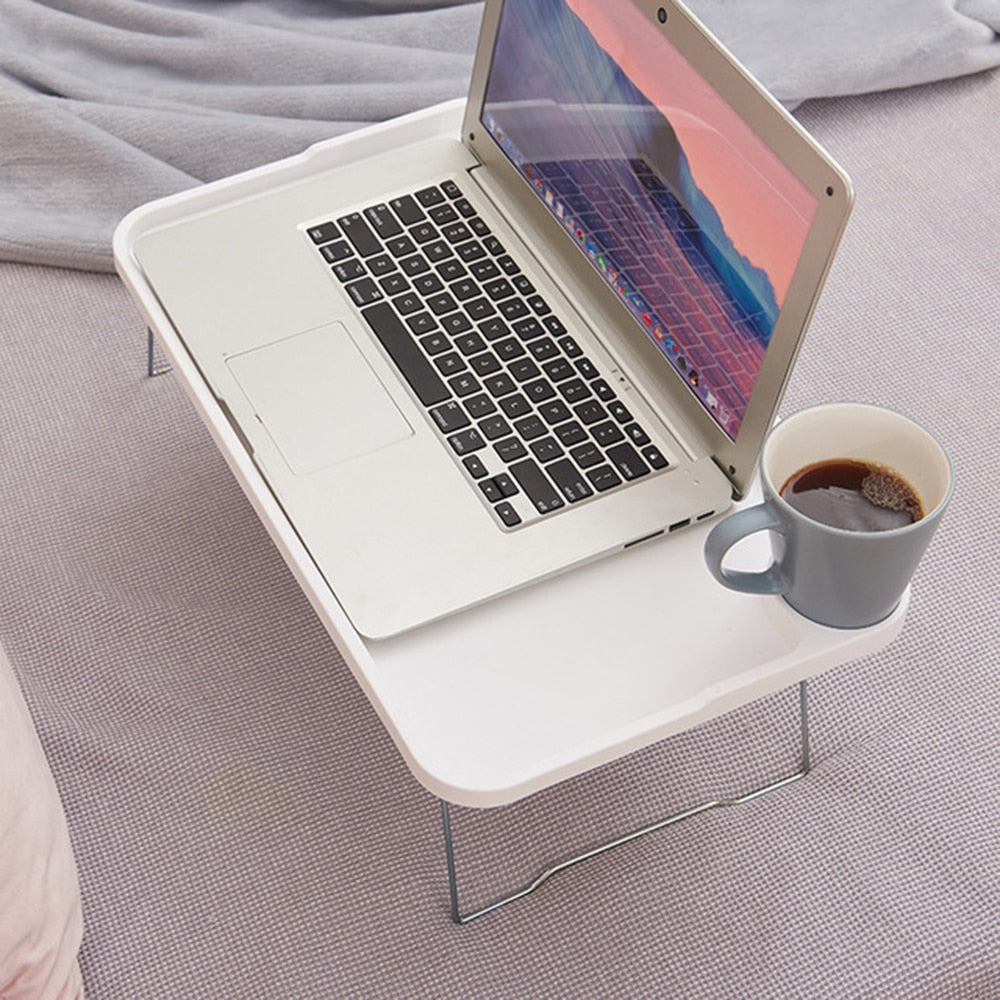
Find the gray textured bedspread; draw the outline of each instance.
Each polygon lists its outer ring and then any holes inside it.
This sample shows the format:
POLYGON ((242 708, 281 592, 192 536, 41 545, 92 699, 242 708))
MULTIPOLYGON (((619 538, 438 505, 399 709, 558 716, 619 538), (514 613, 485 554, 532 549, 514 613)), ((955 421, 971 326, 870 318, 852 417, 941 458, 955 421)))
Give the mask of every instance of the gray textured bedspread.
MULTIPOLYGON (((111 269, 110 238, 117 221, 136 204, 296 152, 323 138, 465 93, 482 5, 464 0, 264 0, 4 0, 0 8, 0 259, 104 270, 111 269)), ((779 97, 791 106, 808 98, 900 87, 981 70, 1000 63, 1000 0, 692 0, 691 6, 779 97)))

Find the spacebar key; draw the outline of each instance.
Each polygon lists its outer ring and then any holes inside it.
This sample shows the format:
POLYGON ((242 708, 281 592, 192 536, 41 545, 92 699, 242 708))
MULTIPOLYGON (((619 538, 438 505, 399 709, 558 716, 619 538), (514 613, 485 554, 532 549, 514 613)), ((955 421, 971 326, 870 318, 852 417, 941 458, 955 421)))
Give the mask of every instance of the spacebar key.
POLYGON ((425 406, 431 406, 449 398, 452 394, 389 304, 383 302, 361 310, 363 316, 410 386, 425 406))
POLYGON ((535 462, 529 459, 511 465, 509 469, 539 513, 544 514, 564 506, 564 501, 556 492, 547 478, 535 462))

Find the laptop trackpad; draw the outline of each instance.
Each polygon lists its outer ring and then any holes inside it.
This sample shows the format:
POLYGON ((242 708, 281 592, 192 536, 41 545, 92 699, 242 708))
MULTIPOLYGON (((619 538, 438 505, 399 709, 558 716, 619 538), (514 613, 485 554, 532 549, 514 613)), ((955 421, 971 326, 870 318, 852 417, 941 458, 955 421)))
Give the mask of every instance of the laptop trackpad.
POLYGON ((326 466, 382 448, 411 436, 413 431, 343 324, 336 322, 280 340, 229 359, 227 364, 293 473, 304 476, 326 466))

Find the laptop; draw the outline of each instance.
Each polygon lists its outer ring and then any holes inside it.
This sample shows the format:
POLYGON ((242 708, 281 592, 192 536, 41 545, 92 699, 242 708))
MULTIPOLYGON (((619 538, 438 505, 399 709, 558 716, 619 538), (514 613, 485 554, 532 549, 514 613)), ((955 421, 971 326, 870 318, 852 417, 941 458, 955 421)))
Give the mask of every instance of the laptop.
POLYGON ((659 539, 718 514, 744 493, 849 214, 852 196, 846 175, 680 3, 624 0, 487 0, 461 135, 420 134, 419 118, 380 126, 379 141, 361 157, 303 172, 300 160, 275 165, 266 191, 232 193, 227 185, 205 187, 198 207, 139 233, 128 251, 296 533, 357 631, 372 640, 393 636, 603 556, 659 539))

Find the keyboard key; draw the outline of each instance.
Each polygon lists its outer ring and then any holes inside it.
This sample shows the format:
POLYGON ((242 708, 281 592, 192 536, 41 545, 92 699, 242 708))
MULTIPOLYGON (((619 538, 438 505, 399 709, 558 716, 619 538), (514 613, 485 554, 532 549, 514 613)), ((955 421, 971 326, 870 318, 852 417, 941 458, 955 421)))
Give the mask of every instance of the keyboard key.
MULTIPOLYGON (((414 196, 418 203, 426 208, 445 202, 445 196, 440 188, 433 186, 418 190, 414 196)), ((454 182, 446 182, 452 184, 454 182)))
POLYGON ((627 480, 632 480, 648 474, 650 470, 642 458, 629 443, 625 442, 608 449, 607 456, 617 471, 627 480))
POLYGON ((466 357, 477 354, 486 348, 485 342, 477 332, 473 331, 455 337, 454 342, 456 348, 466 357))
POLYGON ((536 415, 532 414, 514 422, 514 426, 523 440, 529 441, 541 437, 547 433, 547 427, 536 415))
POLYGON ((527 459, 511 465, 510 471, 538 512, 544 514, 558 509, 564 506, 565 502, 556 492, 537 464, 533 460, 527 459))
POLYGON ((546 375, 554 382, 562 381, 575 375, 575 370, 569 361, 564 358, 558 358, 543 365, 543 369, 546 375))
POLYGON ((510 426, 503 417, 498 414, 480 421, 478 425, 480 430, 485 438, 490 441, 509 436, 512 432, 510 426))
POLYGON ((425 218, 425 214, 413 197, 409 195, 390 200, 390 205, 398 218, 405 225, 411 225, 421 221, 425 218))
POLYGON ((413 254, 416 250, 416 245, 409 237, 404 235, 388 240, 385 245, 386 248, 393 257, 400 258, 413 254))
POLYGON ((512 505, 506 501, 502 501, 495 505, 494 509, 506 527, 514 527, 521 523, 521 519, 512 505))
POLYGON ((388 254, 382 253, 366 259, 366 265, 372 274, 378 276, 385 275, 397 271, 397 265, 394 259, 388 254))
POLYGON ((421 336, 437 329, 437 322, 430 314, 425 311, 406 318, 406 323, 415 336, 421 336))
POLYGON ((420 348, 387 302, 382 302, 361 310, 363 316, 412 389, 424 406, 432 406, 449 398, 450 392, 420 348))
POLYGON ((455 251, 460 258, 467 263, 482 258, 486 256, 486 251, 478 241, 473 240, 456 246, 455 251))
POLYGON ((614 389, 603 379, 598 378, 591 382, 591 388, 601 401, 608 402, 617 398, 614 389))
POLYGON ((426 303, 431 312, 438 316, 440 316, 457 309, 458 305, 454 298, 448 293, 444 292, 428 298, 426 303))
POLYGON ((493 447, 495 452, 500 459, 506 463, 510 464, 512 462, 527 456, 527 450, 521 440, 515 437, 511 437, 507 439, 493 444, 493 447))
POLYGON ((531 358, 524 357, 513 361, 508 364, 508 370, 512 376, 519 382, 524 382, 535 378, 540 375, 540 371, 531 358))
POLYGON ((356 212, 338 219, 337 221, 343 232, 354 247, 359 256, 366 257, 382 251, 382 243, 371 229, 361 213, 356 212))
MULTIPOLYGON (((559 345, 567 357, 574 358, 579 358, 582 354, 582 350, 573 337, 568 335, 558 340, 559 345)), ((553 332, 550 327, 550 332, 553 332)))
POLYGON ((471 425, 470 419, 458 402, 452 400, 430 410, 431 415, 439 429, 446 435, 471 425))
POLYGON ((411 291, 407 291, 393 299, 393 304, 401 316, 406 316, 416 312, 421 309, 423 304, 421 298, 411 291))
POLYGON ((645 459, 653 469, 657 470, 665 468, 669 465, 668 461, 655 445, 650 444, 642 449, 641 453, 645 459))
POLYGON ((509 334, 510 330, 501 319, 495 317, 479 323, 478 328, 486 339, 491 341, 509 334))
POLYGON ((651 439, 641 426, 636 423, 631 423, 624 427, 624 432, 627 438, 634 444, 640 447, 649 444, 651 439))
POLYGON ((436 332, 424 337, 419 342, 428 355, 433 356, 448 350, 451 346, 450 340, 442 332, 436 332))
POLYGON ((410 284, 404 275, 399 272, 395 272, 379 280, 379 284, 385 294, 389 296, 396 295, 410 288, 410 284))
POLYGON ((441 323, 446 332, 454 336, 472 329, 472 323, 464 313, 458 312, 454 312, 441 319, 441 323))
POLYGON ((593 495, 594 491, 589 484, 587 480, 569 460, 561 460, 547 466, 546 470, 560 491, 568 502, 574 503, 593 495))
POLYGON ((399 261, 399 266, 408 276, 412 277, 430 271, 430 265, 426 259, 419 255, 413 255, 399 261))
POLYGON ((448 442, 457 455, 462 456, 486 447, 486 443, 476 428, 471 428, 457 432, 447 438, 448 442))
POLYGON ((465 401, 465 407, 467 411, 473 419, 479 419, 497 411, 497 407, 491 398, 484 393, 481 393, 466 400, 465 401))
POLYGON ((478 296, 480 290, 478 285, 474 281, 467 277, 452 283, 449 287, 451 293, 460 303, 478 296))
POLYGON ((346 282, 351 281, 363 276, 367 273, 364 264, 356 258, 351 258, 333 266, 332 271, 341 282, 346 282))
POLYGON ((326 245, 320 248, 320 252, 328 264, 334 264, 353 256, 353 252, 348 242, 340 239, 339 241, 326 245))
POLYGON ((473 357, 470 361, 470 365, 479 375, 483 376, 493 374, 502 370, 499 360, 491 353, 482 353, 473 357))
POLYGON ((402 234, 402 228, 387 204, 380 204, 364 210, 364 214, 376 233, 384 240, 402 234))
POLYGON ((336 239, 340 236, 340 231, 334 222, 328 221, 317 226, 311 227, 306 231, 312 241, 317 245, 329 242, 336 239))
POLYGON ((555 438, 551 435, 532 443, 529 448, 538 461, 544 464, 564 456, 564 451, 555 438))
POLYGON ((453 351, 434 358, 434 364, 442 374, 447 377, 466 370, 466 361, 453 351))
POLYGON ((452 205, 445 203, 429 209, 428 214, 434 222, 440 226, 444 226, 449 223, 455 221, 460 217, 452 205))
POLYGON ((366 277, 345 286, 355 304, 360 307, 376 302, 384 298, 382 291, 373 279, 366 277))
POLYGON ((498 310, 509 322, 523 317, 528 314, 528 307, 521 299, 515 298, 509 298, 500 302, 498 306, 498 310))
POLYGON ((622 484, 621 479, 610 465, 603 465, 586 473, 588 479, 598 492, 603 492, 622 484))
POLYGON ((591 427, 591 433, 596 442, 602 447, 607 448, 611 445, 624 440, 624 434, 617 425, 610 421, 607 421, 591 427))
POLYGON ((454 199, 461 198, 462 192, 454 180, 448 179, 441 184, 441 189, 449 198, 454 199))
POLYGON ((587 384, 580 379, 574 378, 569 381, 558 384, 559 391, 565 400, 571 404, 577 403, 591 396, 591 391, 587 384))
POLYGON ((470 475, 475 479, 480 479, 488 474, 487 468, 477 454, 474 453, 462 459, 462 463, 470 475))
POLYGON ((413 241, 418 244, 423 244, 428 243, 438 237, 438 230, 429 222, 425 221, 409 228, 408 232, 413 241))
MULTIPOLYGON (((608 409, 611 414, 619 423, 623 424, 627 423, 633 419, 632 415, 630 412, 620 400, 616 399, 608 402, 608 409)), ((640 444, 645 442, 636 442, 640 444)))
POLYGON ((473 238, 473 232, 462 222, 456 222, 446 226, 441 231, 444 238, 450 243, 456 244, 464 242, 473 238))
POLYGON ((413 287, 422 295, 427 296, 443 290, 444 286, 443 282, 436 274, 430 273, 426 273, 418 276, 413 280, 413 287))
POLYGON ((423 246, 423 252, 427 259, 433 263, 437 264, 452 256, 452 252, 448 244, 441 240, 436 240, 423 246))
POLYGON ((527 397, 533 402, 537 404, 542 402, 555 396, 555 390, 547 380, 541 378, 526 384, 522 387, 527 397))
POLYGON ((476 392, 480 389, 480 384, 472 374, 468 372, 464 372, 448 380, 448 384, 454 394, 460 398, 470 395, 476 392))
POLYGON ((501 473, 494 477, 494 481, 505 499, 517 494, 519 490, 516 484, 507 473, 501 473))
POLYGON ((488 392, 495 398, 501 397, 515 391, 517 387, 508 374, 504 373, 499 373, 484 379, 484 385, 488 392))
POLYGON ((559 354, 559 350, 554 341, 547 337, 529 341, 529 349, 536 360, 541 362, 549 359, 559 354))
POLYGON ((571 421, 561 424, 554 429, 555 434, 560 441, 565 447, 569 447, 589 441, 589 437, 583 427, 575 421, 571 421))
POLYGON ((532 411, 531 403, 520 393, 507 396, 500 400, 500 407, 508 417, 512 419, 526 415, 532 411))
POLYGON ((513 323, 513 328, 520 338, 525 341, 531 340, 542 335, 546 331, 536 319, 531 317, 513 323))
POLYGON ((498 301, 509 297, 515 295, 515 290, 511 283, 504 278, 499 278, 484 284, 484 290, 489 297, 495 301, 498 301))
POLYGON ((477 484, 485 497, 489 502, 494 503, 503 499, 502 493, 493 478, 482 480, 477 484))
POLYGON ((580 467, 584 469, 591 468, 601 463, 604 458, 603 454, 599 448, 591 441, 570 449, 570 454, 580 467))
POLYGON ((501 272, 495 263, 492 260, 484 259, 471 263, 469 269, 476 278, 482 282, 499 276, 501 272))
POLYGON ((511 361, 526 354, 525 349, 519 341, 512 337, 509 337, 495 342, 493 346, 499 358, 503 361, 511 361))
POLYGON ((591 425, 607 418, 607 414, 603 407, 600 403, 595 400, 589 400, 574 407, 574 412, 578 419, 585 425, 591 425))
POLYGON ((549 425, 559 424, 570 419, 571 413, 567 406, 560 400, 555 399, 542 403, 538 408, 538 412, 549 425))
POLYGON ((444 281, 449 282, 459 279, 468 273, 464 265, 458 259, 452 258, 437 263, 436 271, 444 281))

